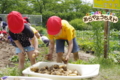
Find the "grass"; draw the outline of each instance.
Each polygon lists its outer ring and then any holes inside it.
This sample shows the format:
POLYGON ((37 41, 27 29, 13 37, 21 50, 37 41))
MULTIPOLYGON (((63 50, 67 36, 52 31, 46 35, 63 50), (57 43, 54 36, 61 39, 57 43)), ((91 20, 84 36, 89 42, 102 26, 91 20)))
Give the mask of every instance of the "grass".
MULTIPOLYGON (((75 62, 70 61, 70 63, 77 64, 100 64, 100 68, 99 75, 93 78, 81 79, 82 80, 119 80, 120 78, 119 74, 120 76, 120 63, 115 63, 110 59, 105 59, 101 57, 99 58, 95 58, 88 61, 85 61, 79 60, 75 62)), ((19 76, 20 74, 19 75, 19 70, 16 68, 18 68, 18 64, 16 63, 17 64, 13 67, 7 67, 3 69, 0 69, 0 77, 5 76, 19 76)), ((25 66, 26 68, 30 66, 30 62, 28 61, 26 61, 25 66)), ((40 57, 38 59, 40 59, 41 55, 40 57)), ((38 61, 40 60, 36 60, 38 61)))
MULTIPOLYGON (((112 67, 106 68, 100 68, 100 70, 99 75, 93 78, 85 79, 80 79, 83 80, 120 80, 120 75, 119 77, 120 73, 120 69, 118 68, 120 68, 120 64, 115 64, 117 65, 113 65, 115 66, 111 68, 112 67)), ((109 65, 108 64, 108 66, 109 66, 109 65)))

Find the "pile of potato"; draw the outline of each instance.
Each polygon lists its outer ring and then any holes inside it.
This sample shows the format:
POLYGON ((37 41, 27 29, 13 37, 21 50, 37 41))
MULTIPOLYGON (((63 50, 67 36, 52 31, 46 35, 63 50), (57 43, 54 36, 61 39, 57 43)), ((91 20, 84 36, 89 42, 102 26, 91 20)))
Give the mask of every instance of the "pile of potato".
POLYGON ((46 66, 39 69, 38 67, 32 67, 30 68, 32 72, 33 71, 37 73, 45 74, 54 75, 67 76, 80 76, 79 72, 76 70, 71 70, 67 69, 67 66, 65 65, 58 65, 57 64, 50 66, 51 67, 46 66))

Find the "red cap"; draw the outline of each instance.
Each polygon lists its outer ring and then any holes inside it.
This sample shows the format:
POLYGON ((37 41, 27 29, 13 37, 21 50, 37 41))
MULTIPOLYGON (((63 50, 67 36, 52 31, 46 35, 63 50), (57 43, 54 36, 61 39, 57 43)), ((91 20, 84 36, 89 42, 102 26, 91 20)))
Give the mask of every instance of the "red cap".
POLYGON ((25 19, 24 21, 23 19, 24 23, 28 23, 25 19))
POLYGON ((25 18, 25 20, 29 18, 27 17, 23 17, 24 20, 25 18))
POLYGON ((24 23, 29 23, 25 20, 29 18, 27 17, 23 17, 24 23))
POLYGON ((0 34, 3 33, 3 34, 7 34, 8 33, 4 30, 2 30, 1 32, 0 30, 0 34))
POLYGON ((4 34, 6 34, 8 33, 4 30, 0 31, 4 34))
POLYGON ((9 13, 7 17, 8 25, 9 28, 11 32, 15 33, 19 33, 23 31, 24 27, 24 21, 22 16, 21 13, 20 13, 16 11, 13 11, 9 13))
POLYGON ((53 35, 55 35, 59 33, 62 26, 61 22, 61 18, 57 16, 54 16, 50 17, 47 21, 47 25, 46 23, 47 29, 48 34, 53 35))

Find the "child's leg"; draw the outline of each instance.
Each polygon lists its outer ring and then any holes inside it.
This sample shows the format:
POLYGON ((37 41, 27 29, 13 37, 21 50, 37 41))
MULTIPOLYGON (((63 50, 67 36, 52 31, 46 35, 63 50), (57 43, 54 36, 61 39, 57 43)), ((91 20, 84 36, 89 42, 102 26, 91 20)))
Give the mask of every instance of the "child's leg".
POLYGON ((63 52, 64 54, 64 48, 65 40, 58 39, 57 41, 56 39, 56 48, 57 58, 57 62, 62 62, 63 52))
POLYGON ((57 54, 57 62, 60 62, 61 64, 62 60, 63 54, 62 52, 58 53, 57 54))
POLYGON ((31 46, 27 46, 29 47, 25 47, 25 49, 27 52, 28 58, 30 59, 31 65, 35 64, 35 58, 32 57, 32 54, 34 54, 34 48, 31 46))
POLYGON ((32 57, 32 54, 34 54, 34 50, 30 51, 28 53, 28 58, 30 59, 31 65, 35 64, 35 58, 32 57))
POLYGON ((78 55, 79 48, 75 37, 73 40, 73 47, 72 52, 74 56, 74 59, 75 61, 79 59, 79 53, 78 55))
POLYGON ((79 58, 78 52, 74 52, 76 53, 73 53, 74 57, 74 59, 76 62, 79 58))
POLYGON ((21 70, 25 69, 24 68, 25 56, 23 53, 18 53, 19 61, 19 67, 17 67, 21 70))
POLYGON ((19 63, 18 67, 20 75, 22 75, 22 71, 24 68, 25 56, 21 51, 20 49, 16 47, 16 54, 18 54, 19 62, 19 63))

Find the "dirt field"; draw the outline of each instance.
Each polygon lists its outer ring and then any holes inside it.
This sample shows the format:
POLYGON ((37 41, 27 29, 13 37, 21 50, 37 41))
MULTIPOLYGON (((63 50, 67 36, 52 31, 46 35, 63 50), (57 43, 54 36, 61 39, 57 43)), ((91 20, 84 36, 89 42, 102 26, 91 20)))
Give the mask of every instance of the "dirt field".
MULTIPOLYGON (((15 55, 15 47, 6 42, 0 42, 0 56, 1 54, 0 59, 0 69, 2 67, 6 67, 8 65, 9 66, 13 66, 14 63, 10 62, 10 58, 14 55, 15 55)), ((95 57, 89 54, 85 54, 84 52, 80 51, 79 54, 80 59, 87 60, 92 57, 95 57)), ((56 55, 54 52, 53 58, 54 62, 56 58, 56 55)), ((71 60, 73 60, 73 55, 70 56, 71 60)))
POLYGON ((15 48, 13 46, 6 42, 0 42, 0 69, 2 67, 6 67, 8 65, 12 65, 14 63, 11 63, 9 59, 13 56, 15 52, 14 53, 15 48))

